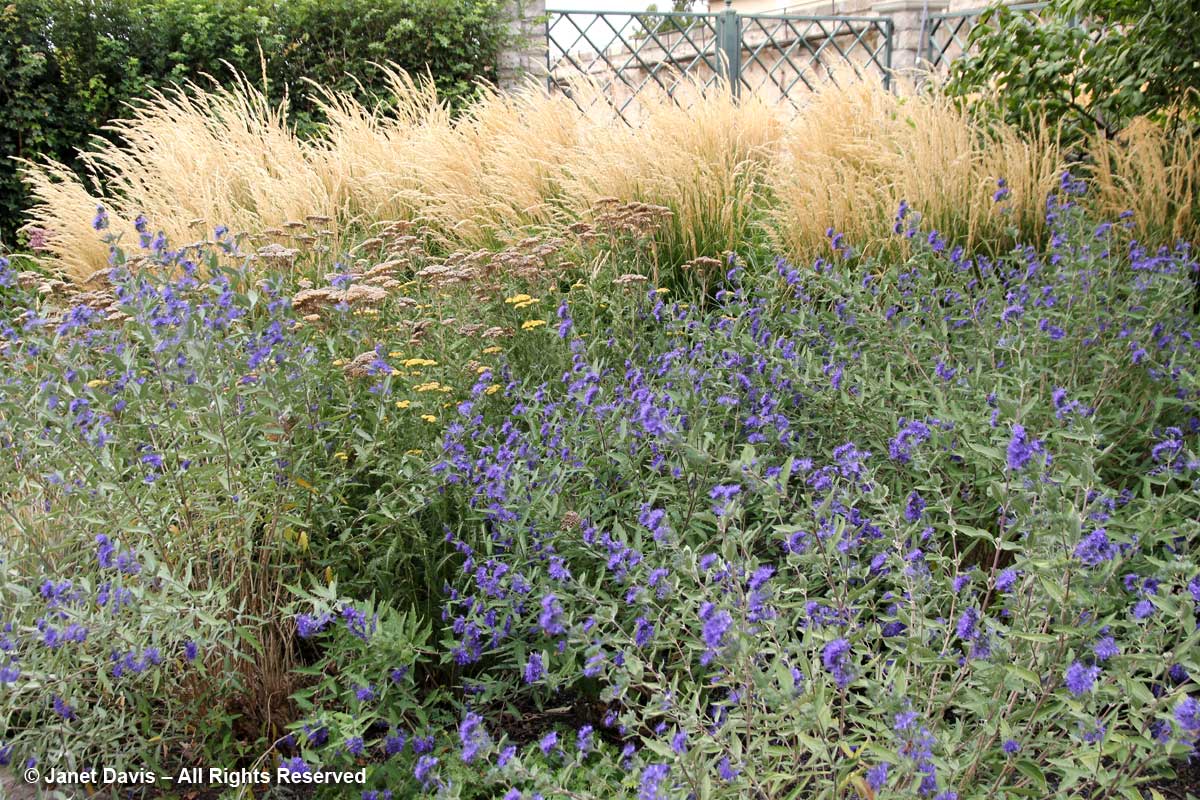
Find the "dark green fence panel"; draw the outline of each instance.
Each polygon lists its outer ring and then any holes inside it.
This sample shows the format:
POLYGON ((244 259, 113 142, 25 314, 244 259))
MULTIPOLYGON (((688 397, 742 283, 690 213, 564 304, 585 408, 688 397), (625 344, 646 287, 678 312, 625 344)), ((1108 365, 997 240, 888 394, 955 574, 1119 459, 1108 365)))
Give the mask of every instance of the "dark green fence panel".
POLYGON ((858 78, 870 76, 879 78, 886 86, 890 86, 891 50, 893 35, 893 21, 886 17, 747 15, 742 18, 742 48, 744 55, 739 84, 749 90, 760 90, 769 85, 777 89, 782 99, 793 101, 826 82, 836 82, 840 76, 851 74, 858 78))
POLYGON ((804 94, 842 74, 871 75, 889 85, 894 22, 888 17, 804 16, 781 14, 742 15, 726 4, 725 10, 717 13, 571 11, 547 10, 547 81, 550 89, 572 95, 572 82, 581 77, 593 79, 600 88, 604 101, 627 121, 635 122, 639 109, 638 93, 650 85, 661 87, 671 98, 682 81, 693 81, 705 88, 718 87, 738 95, 743 91, 768 92, 781 101, 797 103, 804 94))

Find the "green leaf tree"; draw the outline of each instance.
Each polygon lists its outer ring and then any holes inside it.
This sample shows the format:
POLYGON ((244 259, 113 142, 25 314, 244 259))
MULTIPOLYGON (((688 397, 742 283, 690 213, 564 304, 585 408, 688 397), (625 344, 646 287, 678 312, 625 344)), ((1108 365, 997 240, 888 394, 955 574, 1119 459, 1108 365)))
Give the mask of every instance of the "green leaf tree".
POLYGON ((986 11, 970 35, 972 53, 953 64, 948 90, 994 111, 1008 121, 1031 129, 1040 120, 1062 125, 1068 140, 1096 133, 1114 137, 1134 116, 1152 115, 1168 125, 1195 124, 1200 87, 1200 47, 1192 33, 1200 28, 1200 2, 1157 0, 1054 0, 1038 15, 997 6, 986 11))

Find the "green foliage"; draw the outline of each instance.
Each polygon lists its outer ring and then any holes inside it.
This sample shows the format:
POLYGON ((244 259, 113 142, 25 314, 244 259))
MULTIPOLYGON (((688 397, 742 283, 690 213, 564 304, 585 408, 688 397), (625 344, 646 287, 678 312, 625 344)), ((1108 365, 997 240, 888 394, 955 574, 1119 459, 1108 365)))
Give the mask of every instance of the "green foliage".
MULTIPOLYGON (((290 33, 279 63, 271 62, 272 77, 298 89, 305 78, 364 99, 371 99, 370 86, 372 63, 394 62, 415 76, 431 73, 440 96, 454 107, 473 95, 475 82, 480 79, 494 80, 495 58, 504 38, 499 16, 501 5, 497 0, 390 0, 384 3, 355 0, 293 0, 279 5, 282 28, 290 33)), ((297 107, 303 118, 311 119, 313 109, 303 102, 297 107)))
POLYGON ((34 159, 45 155, 78 166, 74 155, 107 121, 122 116, 125 102, 145 95, 148 90, 207 75, 225 80, 234 68, 256 80, 265 80, 272 101, 286 101, 300 132, 312 132, 320 121, 306 93, 305 79, 352 94, 371 105, 381 98, 380 72, 371 63, 394 62, 414 75, 432 74, 441 96, 454 106, 473 95, 475 80, 494 80, 496 55, 507 33, 498 0, 260 0, 16 0, 0 6, 0 154, 6 157, 0 164, 0 241, 12 246, 26 198, 10 156, 34 159))
POLYGON ((1036 14, 996 5, 985 12, 971 34, 972 53, 954 63, 948 89, 954 94, 975 96, 980 105, 996 110, 1008 121, 1032 130, 1043 119, 1052 124, 1062 122, 1068 140, 1098 132, 1111 137, 1137 115, 1157 115, 1172 124, 1193 121, 1200 84, 1200 50, 1196 48, 1194 32, 1200 29, 1200 6, 1194 3, 1147 0, 1055 0, 1036 14))
POLYGON ((224 758, 236 714, 229 713, 223 699, 241 690, 237 660, 248 621, 237 614, 226 587, 214 585, 198 591, 189 585, 193 567, 158 560, 152 552, 138 552, 119 539, 91 543, 89 521, 77 520, 87 530, 29 549, 21 541, 0 543, 0 663, 0 734, 19 741, 42 762, 74 770, 100 765, 129 770, 161 765, 160 754, 189 748, 206 758, 224 758), (17 731, 43 731, 58 728, 53 736, 19 736, 17 731), (36 637, 37 646, 16 650, 25 635, 36 637), (196 729, 207 730, 207 736, 196 738, 196 729), (145 746, 150 739, 161 746, 145 746))
MULTIPOLYGON (((689 22, 675 17, 660 16, 657 3, 650 3, 646 8, 646 16, 639 18, 640 29, 634 34, 636 38, 646 38, 652 34, 658 36, 665 34, 678 33, 687 31, 689 22)), ((685 13, 694 13, 702 10, 694 0, 671 0, 669 11, 674 14, 685 13)))
MULTIPOLYGON (((467 287, 446 283, 446 264, 424 253, 401 259, 310 254, 284 276, 254 276, 232 237, 172 252, 145 227, 138 273, 117 250, 107 298, 127 317, 116 320, 37 292, 0 260, 0 349, 10 365, 0 397, 0 509, 24 536, 1 538, 0 704, 12 708, 0 747, 17 759, 44 754, 100 722, 49 712, 38 682, 62 673, 60 696, 78 709, 105 680, 100 642, 119 640, 137 670, 119 677, 135 728, 206 707, 161 705, 192 662, 152 664, 151 646, 166 660, 188 635, 205 644, 205 659, 232 659, 245 646, 199 624, 253 613, 284 634, 277 642, 246 630, 258 662, 288 651, 293 713, 254 750, 264 768, 366 771, 367 791, 460 798, 570 798, 940 797, 1131 796, 1195 748, 1200 598, 1196 318, 1180 301, 1198 268, 1189 248, 1146 250, 1129 218, 1096 224, 1083 209, 1085 187, 1066 173, 1047 203, 1048 242, 983 257, 952 248, 905 205, 893 231, 911 242, 909 255, 865 257, 834 232, 829 255, 799 268, 753 249, 686 294, 623 274, 646 238, 615 239, 586 284, 475 274, 467 287), (144 615, 105 616, 100 577, 130 588, 144 615), (46 626, 61 630, 75 615, 104 638, 46 643, 46 626), (91 537, 121 530, 107 556, 91 537)), ((140 756, 150 745, 133 734, 113 745, 140 756)))
POLYGON ((1062 0, 1061 14, 1086 21, 1087 27, 1096 29, 1097 45, 1084 52, 1084 64, 1089 73, 1104 75, 1114 96, 1113 103, 1123 116, 1163 112, 1174 114, 1181 113, 1180 104, 1189 105, 1193 111, 1200 91, 1200 49, 1197 45, 1197 35, 1200 31, 1200 5, 1194 2, 1164 2, 1160 0, 1062 0))
MULTIPOLYGON (((313 680, 294 698, 304 721, 294 725, 293 739, 308 764, 318 766, 343 754, 321 749, 322 739, 309 734, 322 729, 333 742, 353 742, 380 736, 381 723, 386 722, 385 738, 391 740, 393 749, 407 738, 407 733, 453 724, 441 710, 446 698, 438 688, 422 697, 416 690, 428 652, 429 627, 410 612, 398 611, 387 603, 357 602, 339 596, 337 585, 315 586, 310 591, 294 587, 299 614, 306 615, 312 627, 301 630, 302 639, 308 640, 317 654, 313 664, 298 671, 313 680), (363 620, 353 629, 343 623, 346 618, 363 620), (375 708, 387 708, 384 719, 372 713, 375 708)), ((394 786, 411 783, 411 764, 394 759, 373 772, 372 779, 394 786)), ((415 795, 419 786, 414 783, 409 791, 400 796, 415 795)))

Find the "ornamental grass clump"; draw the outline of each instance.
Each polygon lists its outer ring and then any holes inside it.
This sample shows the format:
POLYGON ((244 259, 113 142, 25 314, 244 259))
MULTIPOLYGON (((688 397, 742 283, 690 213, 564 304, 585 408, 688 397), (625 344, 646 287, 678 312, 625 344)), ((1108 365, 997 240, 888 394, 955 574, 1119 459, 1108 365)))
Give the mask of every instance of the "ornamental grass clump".
POLYGON ((1097 196, 1098 204, 1108 216, 1131 210, 1140 224, 1161 239, 1195 241, 1200 230, 1200 140, 1193 130, 1184 126, 1169 132, 1149 118, 1137 118, 1114 138, 1097 136, 1087 148, 1092 157, 1087 176, 1097 196))
POLYGON ((579 145, 567 152, 562 166, 563 205, 572 217, 589 219, 600 198, 612 197, 623 203, 638 202, 667 207, 672 215, 656 236, 659 260, 671 270, 699 256, 719 257, 757 238, 767 197, 763 194, 768 173, 778 168, 778 145, 783 128, 781 111, 755 92, 735 98, 721 86, 705 90, 690 82, 682 82, 671 95, 654 86, 641 106, 646 111, 635 128, 617 120, 584 128, 579 145))
POLYGON ((363 107, 355 98, 314 87, 318 105, 328 121, 325 135, 312 140, 307 156, 324 177, 326 191, 339 202, 343 218, 363 222, 396 219, 418 221, 449 249, 496 246, 515 232, 551 221, 564 155, 578 143, 582 128, 597 121, 583 117, 565 96, 549 97, 533 91, 512 95, 486 90, 459 117, 452 117, 429 81, 417 81, 396 69, 384 67, 391 96, 387 112, 363 107))
POLYGON ((133 238, 133 221, 139 214, 154 219, 173 242, 190 242, 201 231, 222 224, 249 235, 288 234, 288 224, 314 215, 332 220, 325 227, 339 238, 344 231, 397 221, 416 223, 443 254, 457 250, 502 249, 540 231, 558 235, 573 222, 591 219, 598 202, 606 197, 670 207, 673 217, 660 236, 669 265, 731 249, 751 231, 762 174, 779 130, 778 114, 757 96, 735 102, 728 93, 683 84, 673 99, 656 87, 647 88, 650 112, 636 130, 589 98, 599 87, 580 83, 573 95, 592 112, 582 113, 570 98, 532 85, 516 95, 484 90, 461 114, 452 117, 429 81, 415 80, 394 68, 381 66, 393 95, 385 107, 365 108, 351 96, 315 86, 310 89, 326 122, 318 136, 297 138, 282 106, 276 108, 244 78, 206 89, 193 84, 132 101, 130 118, 114 122, 83 158, 92 179, 87 184, 62 165, 25 163, 23 173, 35 200, 27 231, 54 267, 78 280, 105 266, 106 250, 84 223, 98 204, 110 210, 113 228, 133 238))
MULTIPOLYGON (((1053 184, 1061 158, 1053 130, 1026 139, 1005 125, 985 127, 945 99, 926 93, 901 98, 872 81, 850 79, 819 90, 788 111, 751 91, 736 99, 725 89, 683 82, 669 93, 654 84, 643 88, 638 123, 629 125, 602 100, 601 86, 583 81, 566 92, 548 93, 538 84, 512 94, 484 91, 456 116, 451 114, 428 81, 414 79, 392 67, 381 67, 391 92, 388 102, 369 109, 349 95, 318 86, 307 87, 325 120, 318 134, 299 139, 284 111, 243 78, 206 88, 192 84, 131 101, 129 118, 113 122, 82 158, 89 172, 86 182, 56 162, 24 163, 23 175, 35 200, 25 231, 48 267, 79 280, 106 266, 106 250, 85 223, 98 204, 110 210, 112 227, 131 241, 139 214, 155 220, 174 243, 192 242, 219 224, 289 249, 317 245, 337 251, 358 234, 396 222, 411 224, 438 254, 504 250, 534 234, 562 237, 577 223, 594 223, 609 202, 665 207, 671 215, 655 234, 652 253, 666 285, 682 284, 676 271, 699 258, 715 258, 768 237, 788 256, 806 261, 824 249, 824 232, 832 226, 869 250, 894 244, 884 224, 906 198, 947 238, 972 248, 1010 232, 1035 237, 1041 229, 1040 203, 1053 184), (991 201, 998 178, 1006 179, 1008 203, 1002 216, 991 201), (305 229, 294 227, 314 218, 324 220, 305 229)), ((1115 160, 1110 181, 1160 189, 1166 174, 1143 158, 1115 160)))
POLYGON ((30 215, 39 244, 63 271, 79 280, 107 266, 107 248, 86 224, 99 204, 109 211, 111 230, 122 233, 126 242, 136 240, 135 219, 149 216, 176 246, 197 241, 220 224, 242 233, 264 234, 312 215, 341 219, 338 198, 327 191, 321 175, 308 156, 308 147, 292 133, 283 105, 275 107, 241 76, 227 85, 203 89, 192 84, 132 100, 128 118, 113 122, 106 130, 112 139, 97 137, 81 158, 94 182, 89 186, 67 167, 51 162, 40 165, 27 164, 23 174, 35 202, 30 215))
POLYGON ((830 227, 871 251, 897 244, 881 234, 882 224, 905 201, 921 211, 927 225, 948 239, 969 248, 1000 245, 1012 229, 1025 238, 1036 238, 1042 229, 1042 203, 1062 168, 1056 132, 1043 126, 1030 136, 1002 124, 983 125, 950 100, 930 93, 901 97, 875 82, 863 81, 820 89, 785 127, 778 160, 768 176, 774 202, 769 207, 775 241, 788 257, 807 260, 818 251, 830 227), (993 202, 998 180, 1003 180, 1007 201, 1002 208, 993 202))

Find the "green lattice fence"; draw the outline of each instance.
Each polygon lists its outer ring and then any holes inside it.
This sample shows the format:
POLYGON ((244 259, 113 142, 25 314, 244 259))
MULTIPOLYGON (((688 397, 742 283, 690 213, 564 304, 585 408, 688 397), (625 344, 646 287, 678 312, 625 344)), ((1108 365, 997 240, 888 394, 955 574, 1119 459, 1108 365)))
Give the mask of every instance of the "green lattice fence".
POLYGON ((575 80, 588 77, 600 88, 602 100, 629 122, 635 121, 640 110, 639 92, 656 85, 673 98, 682 82, 693 82, 704 88, 735 92, 754 91, 795 104, 818 85, 848 74, 874 76, 889 84, 893 34, 892 20, 886 17, 804 16, 782 14, 740 15, 727 6, 722 13, 657 12, 548 11, 547 81, 551 90, 571 94, 575 80))

